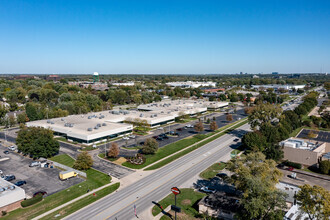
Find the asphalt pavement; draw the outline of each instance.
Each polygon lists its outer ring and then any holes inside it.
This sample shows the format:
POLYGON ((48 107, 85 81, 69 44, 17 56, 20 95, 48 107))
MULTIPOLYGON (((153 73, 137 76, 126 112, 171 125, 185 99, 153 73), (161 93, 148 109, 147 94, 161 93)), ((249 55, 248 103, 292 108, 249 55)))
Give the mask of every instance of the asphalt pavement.
POLYGON ((234 140, 249 129, 249 125, 245 124, 232 133, 223 135, 223 136, 176 160, 162 168, 154 172, 142 179, 98 201, 75 213, 66 217, 65 219, 111 219, 124 220, 135 219, 137 218, 134 213, 134 205, 138 215, 153 206, 153 201, 158 201, 160 200, 170 193, 171 187, 175 186, 179 187, 188 180, 213 164, 219 161, 221 157, 228 154, 234 149, 233 146, 237 146, 234 140))

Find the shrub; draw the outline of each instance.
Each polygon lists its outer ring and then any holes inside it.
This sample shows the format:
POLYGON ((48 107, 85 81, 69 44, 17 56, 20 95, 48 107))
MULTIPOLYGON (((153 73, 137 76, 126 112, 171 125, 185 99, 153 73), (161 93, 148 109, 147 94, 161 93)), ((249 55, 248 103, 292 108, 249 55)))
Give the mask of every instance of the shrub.
POLYGON ((154 154, 156 153, 158 149, 158 145, 159 145, 157 141, 156 140, 152 138, 148 138, 145 143, 143 147, 142 148, 142 153, 145 154, 154 154))
POLYGON ((301 169, 302 167, 302 165, 301 164, 289 161, 285 161, 284 163, 287 167, 288 166, 298 169, 301 169))
POLYGON ((25 200, 21 202, 21 206, 23 207, 27 207, 37 203, 41 201, 43 197, 43 195, 42 194, 38 194, 38 195, 30 199, 25 200))
POLYGON ((319 168, 321 173, 324 174, 330 174, 330 161, 321 161, 319 164, 319 168))
POLYGON ((2 216, 4 216, 8 213, 6 211, 2 211, 2 216))

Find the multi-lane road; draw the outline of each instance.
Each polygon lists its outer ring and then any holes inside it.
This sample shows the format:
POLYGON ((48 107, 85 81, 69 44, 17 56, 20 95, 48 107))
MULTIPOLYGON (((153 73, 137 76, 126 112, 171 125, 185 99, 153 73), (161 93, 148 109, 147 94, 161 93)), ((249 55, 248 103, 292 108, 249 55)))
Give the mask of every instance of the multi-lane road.
POLYGON ((215 140, 173 162, 130 185, 96 202, 85 208, 80 210, 65 218, 66 219, 112 219, 123 220, 136 219, 134 212, 134 206, 136 207, 137 215, 152 207, 154 201, 158 201, 165 197, 170 191, 171 187, 175 186, 179 187, 186 182, 211 165, 217 162, 223 157, 231 152, 236 144, 235 139, 242 136, 249 129, 249 125, 245 124, 231 133, 230 134, 226 134, 215 140))

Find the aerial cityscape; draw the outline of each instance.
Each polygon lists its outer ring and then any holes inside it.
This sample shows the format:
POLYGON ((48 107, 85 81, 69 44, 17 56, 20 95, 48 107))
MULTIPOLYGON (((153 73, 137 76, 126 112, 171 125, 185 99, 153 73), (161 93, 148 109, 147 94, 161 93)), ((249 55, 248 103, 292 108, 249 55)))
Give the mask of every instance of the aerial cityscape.
POLYGON ((246 0, 224 1, 151 1, 73 0, 69 1, 3 0, 0 4, 1 49, 0 64, 0 219, 128 220, 196 220, 230 219, 245 220, 330 220, 330 85, 330 15, 330 2, 321 0, 273 1, 246 0))

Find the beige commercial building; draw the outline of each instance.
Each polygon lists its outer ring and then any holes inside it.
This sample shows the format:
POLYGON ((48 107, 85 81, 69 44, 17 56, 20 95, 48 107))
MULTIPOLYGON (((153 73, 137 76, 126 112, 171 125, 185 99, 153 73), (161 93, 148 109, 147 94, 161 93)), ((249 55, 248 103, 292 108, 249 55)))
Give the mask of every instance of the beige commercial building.
POLYGON ((308 141, 303 139, 295 138, 291 138, 280 142, 281 147, 282 146, 283 146, 284 156, 284 160, 287 160, 305 165, 311 166, 317 164, 321 159, 322 161, 322 156, 329 152, 330 148, 329 143, 322 142, 308 141))

